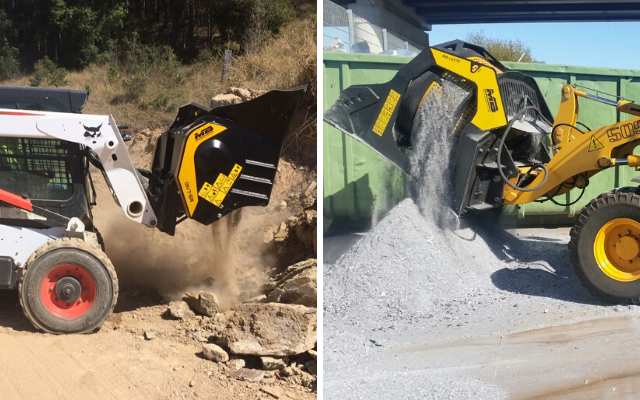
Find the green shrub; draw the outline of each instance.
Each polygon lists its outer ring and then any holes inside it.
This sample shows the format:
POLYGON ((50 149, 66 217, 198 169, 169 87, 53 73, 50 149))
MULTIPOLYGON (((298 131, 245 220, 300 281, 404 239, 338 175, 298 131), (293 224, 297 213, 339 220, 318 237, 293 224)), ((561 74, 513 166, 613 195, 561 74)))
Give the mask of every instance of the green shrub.
POLYGON ((201 50, 198 54, 195 61, 198 63, 204 63, 209 62, 213 59, 213 55, 211 51, 209 49, 205 48, 206 49, 201 50))
POLYGON ((34 64, 34 76, 29 81, 30 86, 40 86, 43 84, 56 87, 61 86, 67 83, 66 77, 67 71, 63 68, 58 68, 57 65, 46 56, 34 64))
POLYGON ((10 46, 7 39, 5 38, 0 46, 0 80, 3 80, 15 78, 20 75, 20 71, 18 59, 17 59, 19 54, 18 49, 10 46))
POLYGON ((146 93, 147 83, 147 79, 140 77, 134 77, 128 80, 124 80, 122 83, 122 86, 125 91, 123 98, 124 102, 132 102, 137 101, 146 93))
POLYGON ((172 97, 170 92, 161 92, 151 103, 151 107, 157 110, 168 112, 172 112, 176 110, 178 106, 178 103, 172 97))
POLYGON ((110 64, 108 68, 107 73, 107 80, 111 85, 115 84, 118 80, 120 76, 120 72, 118 66, 114 64, 110 64))

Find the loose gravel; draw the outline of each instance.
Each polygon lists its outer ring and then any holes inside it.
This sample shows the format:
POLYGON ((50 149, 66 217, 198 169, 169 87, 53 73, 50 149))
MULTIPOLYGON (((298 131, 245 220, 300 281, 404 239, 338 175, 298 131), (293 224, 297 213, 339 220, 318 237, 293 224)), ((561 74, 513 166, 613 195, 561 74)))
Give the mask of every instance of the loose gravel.
POLYGON ((408 372, 394 369, 393 360, 385 351, 402 346, 419 343, 436 343, 461 338, 499 335, 604 316, 633 312, 633 306, 609 306, 595 299, 580 285, 571 268, 567 252, 568 230, 524 230, 515 234, 504 231, 487 220, 467 221, 470 225, 453 230, 441 229, 433 220, 424 217, 419 208, 411 199, 406 199, 393 209, 376 227, 360 240, 333 265, 326 265, 324 279, 324 385, 327 398, 344 398, 365 399, 375 392, 379 398, 423 398, 424 390, 435 398, 500 398, 506 395, 486 382, 479 386, 458 372, 425 370, 408 372), (434 379, 448 384, 441 386, 432 383, 434 379), (480 390, 482 395, 478 397, 473 390, 480 390))

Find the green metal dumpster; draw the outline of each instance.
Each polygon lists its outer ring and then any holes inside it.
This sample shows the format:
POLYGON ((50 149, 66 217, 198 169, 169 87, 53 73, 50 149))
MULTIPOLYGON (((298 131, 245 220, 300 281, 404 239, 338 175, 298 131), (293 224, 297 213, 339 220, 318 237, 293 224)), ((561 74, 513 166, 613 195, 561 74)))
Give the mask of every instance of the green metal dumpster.
MULTIPOLYGON (((329 226, 332 220, 361 221, 376 218, 390 209, 405 196, 406 177, 371 150, 365 146, 324 123, 323 128, 324 209, 325 227, 329 226)), ((506 67, 529 74, 535 78, 554 116, 559 106, 561 86, 566 83, 577 84, 596 90, 617 95, 640 103, 640 71, 552 65, 533 63, 504 63, 506 67)), ((325 52, 323 58, 324 68, 323 106, 325 111, 331 106, 344 88, 354 84, 379 83, 389 81, 400 67, 411 59, 407 57, 336 53, 325 52)), ((501 216, 501 222, 506 225, 569 224, 584 205, 601 193, 616 187, 631 185, 631 179, 639 174, 626 166, 603 171, 592 178, 582 198, 574 205, 567 207, 557 206, 550 202, 505 207, 501 216)), ((579 121, 592 129, 632 117, 617 111, 613 107, 580 98, 579 121)), ((566 204, 573 202, 580 194, 580 190, 575 190, 555 200, 566 204)))

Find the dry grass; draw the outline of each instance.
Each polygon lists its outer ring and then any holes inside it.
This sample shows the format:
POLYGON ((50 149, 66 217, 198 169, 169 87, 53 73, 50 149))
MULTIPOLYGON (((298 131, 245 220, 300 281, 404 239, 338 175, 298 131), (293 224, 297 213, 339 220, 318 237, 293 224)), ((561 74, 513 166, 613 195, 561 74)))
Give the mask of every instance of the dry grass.
POLYGON ((302 113, 295 122, 300 127, 286 139, 283 149, 283 154, 286 158, 307 164, 315 164, 317 151, 317 115, 316 111, 317 91, 317 53, 316 22, 312 19, 297 20, 283 29, 278 37, 267 39, 267 45, 259 51, 236 60, 229 80, 236 86, 245 86, 254 87, 257 83, 259 89, 282 89, 305 84, 309 86, 308 93, 302 106, 302 113))
MULTIPOLYGON (((227 90, 231 86, 235 86, 266 90, 283 89, 303 84, 310 84, 310 96, 308 101, 315 112, 316 92, 316 23, 310 19, 296 21, 284 28, 276 38, 269 38, 263 48, 254 53, 234 58, 229 79, 225 84, 221 83, 222 60, 215 59, 191 65, 176 65, 156 68, 152 71, 120 72, 116 79, 109 79, 109 66, 91 66, 81 71, 68 73, 66 78, 70 89, 90 89, 90 96, 84 112, 88 114, 112 114, 118 124, 130 124, 132 133, 146 129, 160 129, 168 127, 175 119, 177 106, 193 102, 208 106, 212 97, 227 90), (146 91, 137 99, 124 102, 125 90, 122 83, 137 77, 146 82, 146 91)), ((294 142, 297 149, 301 146, 313 147, 307 152, 315 154, 315 114, 312 123, 309 116, 299 123, 305 126, 287 144, 288 149, 294 142), (313 132, 313 144, 309 138, 311 125, 313 132)), ((25 76, 18 79, 2 82, 7 86, 28 86, 31 76, 25 76)))
POLYGON ((245 56, 235 60, 234 67, 230 76, 230 81, 236 86, 244 86, 259 85, 256 89, 282 89, 305 84, 310 84, 312 93, 315 97, 316 91, 317 52, 316 25, 313 19, 297 20, 281 30, 280 35, 267 41, 266 45, 259 51, 245 56))

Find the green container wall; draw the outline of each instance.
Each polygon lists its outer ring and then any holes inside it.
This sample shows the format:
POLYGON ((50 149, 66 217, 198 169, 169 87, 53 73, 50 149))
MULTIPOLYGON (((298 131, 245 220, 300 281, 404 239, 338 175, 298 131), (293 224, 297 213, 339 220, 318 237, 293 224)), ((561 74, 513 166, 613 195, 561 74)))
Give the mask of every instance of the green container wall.
MULTIPOLYGON (((399 171, 367 147, 324 123, 323 128, 324 209, 323 214, 327 222, 336 219, 362 220, 387 211, 404 197, 406 179, 399 171)), ((555 115, 560 103, 561 86, 566 83, 582 85, 597 90, 640 102, 640 71, 580 67, 525 63, 503 63, 509 68, 521 71, 535 78, 551 111, 555 115)), ((323 53, 324 69, 323 106, 325 111, 333 104, 343 89, 354 84, 382 83, 390 80, 399 68, 411 59, 406 57, 336 53, 323 53)), ((502 215, 503 224, 569 223, 586 203, 601 193, 616 187, 631 185, 630 179, 638 175, 632 168, 620 167, 604 171, 592 178, 581 200, 571 207, 561 207, 549 202, 506 207, 502 215)), ((581 99, 578 120, 593 129, 632 117, 617 111, 614 107, 587 100, 581 99)), ((575 190, 555 200, 569 204, 580 195, 580 190, 575 190)))

